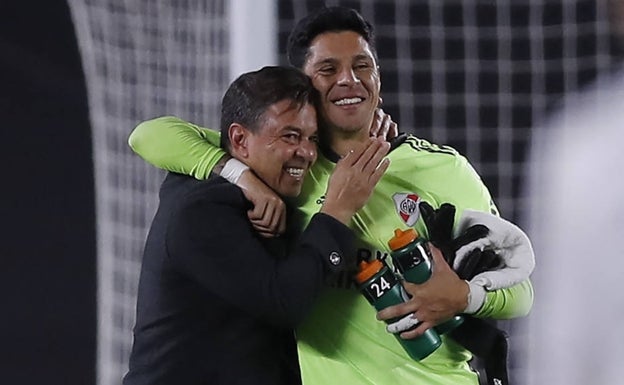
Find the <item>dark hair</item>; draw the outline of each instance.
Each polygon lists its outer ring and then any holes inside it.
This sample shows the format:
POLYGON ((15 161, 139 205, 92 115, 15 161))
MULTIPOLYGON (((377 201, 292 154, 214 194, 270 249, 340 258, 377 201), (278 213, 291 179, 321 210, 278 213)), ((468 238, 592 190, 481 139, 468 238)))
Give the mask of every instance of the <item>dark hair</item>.
POLYGON ((309 77, 296 68, 279 66, 266 66, 259 70, 243 74, 231 83, 224 95, 222 100, 220 128, 221 132, 221 148, 231 150, 228 132, 229 127, 233 123, 241 124, 251 131, 257 131, 262 124, 262 116, 270 106, 284 100, 290 100, 292 108, 302 108, 307 104, 312 104, 316 109, 319 104, 318 92, 313 86, 309 77))
POLYGON ((298 68, 302 69, 306 61, 309 48, 312 42, 317 36, 326 32, 354 31, 363 37, 369 45, 374 56, 375 60, 377 60, 374 31, 373 26, 360 15, 356 10, 345 7, 336 6, 334 7, 324 7, 310 14, 299 21, 291 32, 288 39, 287 46, 287 55, 289 63, 298 68))

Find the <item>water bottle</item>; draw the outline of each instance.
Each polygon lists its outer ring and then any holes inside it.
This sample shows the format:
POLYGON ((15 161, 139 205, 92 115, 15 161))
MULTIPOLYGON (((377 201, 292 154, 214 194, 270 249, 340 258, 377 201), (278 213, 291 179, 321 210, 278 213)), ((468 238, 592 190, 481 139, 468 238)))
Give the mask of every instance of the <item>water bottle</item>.
MULTIPOLYGON (((431 276, 432 272, 432 257, 424 239, 419 238, 418 234, 415 229, 411 228, 404 231, 395 228, 394 235, 387 243, 392 251, 391 255, 395 268, 399 271, 405 280, 412 283, 421 284, 428 280, 431 276)), ((455 328, 463 323, 463 317, 459 316, 455 316, 449 320, 435 326, 435 329, 438 334, 443 334, 455 328)))
MULTIPOLYGON (((379 311, 390 306, 402 303, 409 298, 398 278, 386 264, 380 260, 374 260, 369 263, 365 261, 360 262, 360 270, 356 276, 356 280, 359 285, 360 292, 367 298, 368 302, 372 305, 379 311)), ((422 335, 413 339, 402 339, 399 335, 395 335, 399 342, 411 358, 418 360, 424 359, 441 345, 441 341, 437 332, 433 329, 429 329, 422 335)), ((385 321, 389 323, 397 321, 399 318, 385 321)))

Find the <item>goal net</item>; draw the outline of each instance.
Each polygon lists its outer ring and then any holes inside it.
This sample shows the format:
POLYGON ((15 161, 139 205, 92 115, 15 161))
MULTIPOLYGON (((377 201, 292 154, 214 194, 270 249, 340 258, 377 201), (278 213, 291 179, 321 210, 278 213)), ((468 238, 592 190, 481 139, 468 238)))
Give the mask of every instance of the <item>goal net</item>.
MULTIPOLYGON (((145 164, 127 147, 127 137, 137 122, 161 115, 176 115, 204 126, 217 127, 220 97, 231 79, 239 73, 269 63, 273 55, 285 64, 285 40, 295 21, 323 3, 319 1, 287 0, 246 1, 204 0, 69 0, 87 81, 93 144, 96 182, 98 277, 98 385, 119 384, 127 366, 132 336, 139 269, 145 237, 157 204, 157 192, 164 173, 145 164)), ((359 1, 325 1, 326 5, 347 5, 357 9, 376 27, 385 111, 390 113, 403 131, 456 147, 471 160, 491 191, 504 217, 516 221, 527 205, 520 193, 526 151, 532 128, 564 94, 578 89, 601 73, 611 70, 617 53, 612 42, 606 5, 603 1, 575 0, 448 0, 363 0, 359 1)))

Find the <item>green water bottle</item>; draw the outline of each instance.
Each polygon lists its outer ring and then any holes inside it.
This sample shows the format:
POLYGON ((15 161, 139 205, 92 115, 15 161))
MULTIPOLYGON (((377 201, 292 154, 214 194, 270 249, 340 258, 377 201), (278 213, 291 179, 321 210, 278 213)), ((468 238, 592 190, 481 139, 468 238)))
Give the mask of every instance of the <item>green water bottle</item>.
MULTIPOLYGON (((421 284, 428 280, 431 276, 432 272, 432 259, 425 240, 419 237, 415 229, 411 228, 404 231, 395 228, 394 235, 387 243, 392 251, 391 255, 395 268, 400 272, 405 280, 412 283, 421 284)), ((463 316, 454 316, 449 320, 435 326, 435 329, 438 334, 443 334, 455 328, 463 323, 463 316)))
MULTIPOLYGON (((360 262, 360 270, 355 278, 359 286, 360 291, 375 308, 379 311, 390 306, 402 303, 409 298, 398 278, 386 264, 380 260, 374 260, 369 263, 365 261, 360 262)), ((441 345, 441 340, 437 332, 433 329, 429 329, 422 335, 413 339, 403 339, 398 335, 394 335, 410 357, 416 360, 422 360, 433 352, 441 345)), ((400 318, 388 320, 385 323, 391 323, 396 321, 400 318)))

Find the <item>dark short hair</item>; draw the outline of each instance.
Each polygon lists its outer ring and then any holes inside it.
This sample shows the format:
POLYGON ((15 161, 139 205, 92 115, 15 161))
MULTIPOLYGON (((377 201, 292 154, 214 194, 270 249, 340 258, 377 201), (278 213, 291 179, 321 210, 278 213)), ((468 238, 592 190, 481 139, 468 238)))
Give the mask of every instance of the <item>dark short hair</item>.
POLYGON ((309 48, 313 40, 319 35, 328 32, 333 32, 352 31, 357 33, 362 36, 369 45, 374 56, 375 60, 377 60, 374 31, 373 26, 367 21, 355 10, 347 7, 336 6, 334 7, 324 7, 310 14, 299 21, 291 32, 288 39, 287 46, 287 55, 289 63, 298 68, 302 69, 307 59, 309 48))
POLYGON ((263 121, 263 115, 270 106, 284 100, 290 100, 292 108, 302 108, 307 104, 311 104, 317 109, 319 104, 318 92, 313 86, 309 77, 298 69, 292 67, 276 66, 267 66, 258 70, 243 74, 233 81, 225 93, 222 100, 220 129, 221 133, 221 148, 231 150, 228 131, 231 124, 236 123, 243 125, 252 132, 257 132, 263 121))

